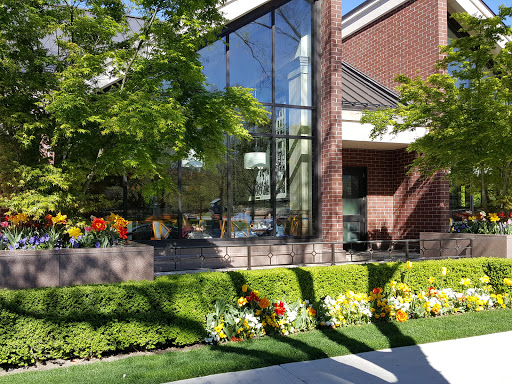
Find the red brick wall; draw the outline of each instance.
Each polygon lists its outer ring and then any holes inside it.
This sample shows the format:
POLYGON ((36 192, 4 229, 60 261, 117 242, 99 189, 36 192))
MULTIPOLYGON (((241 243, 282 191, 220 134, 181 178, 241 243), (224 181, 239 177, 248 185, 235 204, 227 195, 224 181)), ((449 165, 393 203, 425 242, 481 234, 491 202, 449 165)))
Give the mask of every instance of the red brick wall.
POLYGON ((394 171, 397 188, 394 194, 394 238, 419 238, 419 232, 447 231, 449 227, 449 182, 444 172, 439 172, 435 175, 427 179, 422 178, 418 172, 407 173, 407 167, 417 154, 408 153, 405 149, 395 151, 395 164, 394 171))
POLYGON ((320 138, 321 152, 320 156, 321 162, 321 209, 322 241, 341 241, 343 237, 342 180, 342 123, 341 108, 342 103, 341 90, 341 64, 342 60, 341 17, 341 0, 322 0, 321 7, 320 56, 321 73, 320 78, 321 85, 320 90, 320 138))
POLYGON ((439 50, 438 45, 447 45, 447 0, 410 0, 393 11, 343 39, 343 60, 384 85, 393 88, 398 84, 392 79, 398 74, 405 74, 409 76, 427 76, 435 72, 434 64, 439 57, 439 50))
POLYGON ((393 214, 394 193, 396 188, 393 167, 393 151, 385 151, 358 149, 345 149, 343 153, 344 167, 363 167, 367 168, 367 227, 369 240, 392 238, 394 221, 393 214))
POLYGON ((345 149, 343 153, 343 166, 367 167, 367 227, 369 239, 388 239, 419 238, 419 232, 444 231, 448 228, 449 217, 448 196, 448 181, 441 173, 430 179, 422 180, 418 172, 407 174, 407 165, 411 163, 414 158, 414 154, 409 153, 404 149, 388 151, 360 149, 345 149))

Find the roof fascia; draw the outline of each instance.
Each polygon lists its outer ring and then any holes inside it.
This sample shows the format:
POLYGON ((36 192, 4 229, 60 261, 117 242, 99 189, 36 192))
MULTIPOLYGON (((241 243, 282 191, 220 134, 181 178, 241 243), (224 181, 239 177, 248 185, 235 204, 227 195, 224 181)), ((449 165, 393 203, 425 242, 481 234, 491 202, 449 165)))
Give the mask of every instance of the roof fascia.
POLYGON ((219 8, 221 12, 228 21, 229 22, 233 21, 239 18, 268 3, 272 3, 272 0, 232 0, 226 2, 223 6, 219 8))

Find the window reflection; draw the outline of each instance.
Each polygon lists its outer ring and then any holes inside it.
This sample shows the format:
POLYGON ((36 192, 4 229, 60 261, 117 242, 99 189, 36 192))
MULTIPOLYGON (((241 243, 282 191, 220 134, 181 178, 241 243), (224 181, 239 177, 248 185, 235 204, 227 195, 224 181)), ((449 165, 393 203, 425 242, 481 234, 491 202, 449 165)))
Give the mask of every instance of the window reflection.
POLYGON ((223 38, 205 47, 199 51, 201 64, 203 65, 203 73, 206 77, 206 80, 208 84, 208 91, 215 91, 225 88, 226 84, 226 46, 223 38))
POLYGON ((282 104, 287 104, 305 106, 311 106, 311 5, 307 1, 301 0, 294 0, 275 10, 275 21, 276 39, 275 43, 276 55, 275 59, 276 67, 276 102, 282 104))
POLYGON ((312 110, 289 108, 276 108, 276 134, 279 135, 307 136, 311 136, 312 132, 312 110))
POLYGON ((237 30, 229 35, 230 65, 230 85, 251 88, 255 89, 253 95, 261 102, 272 102, 272 62, 271 39, 271 18, 269 13, 262 17, 237 30))
POLYGON ((276 236, 309 236, 313 235, 312 210, 312 145, 311 140, 277 138, 277 145, 276 183, 277 193, 277 219, 276 236))
POLYGON ((272 210, 271 199, 271 169, 270 165, 272 140, 268 137, 257 137, 250 141, 235 141, 231 153, 232 187, 233 198, 232 203, 232 237, 253 237, 269 235, 270 223, 266 221, 272 210))
POLYGON ((227 165, 224 163, 218 165, 212 169, 205 169, 202 162, 199 161, 191 155, 188 159, 182 161, 182 167, 181 176, 182 182, 181 193, 183 217, 182 230, 181 237, 187 239, 214 238, 220 238, 223 236, 222 225, 222 219, 226 212, 227 192, 227 165))

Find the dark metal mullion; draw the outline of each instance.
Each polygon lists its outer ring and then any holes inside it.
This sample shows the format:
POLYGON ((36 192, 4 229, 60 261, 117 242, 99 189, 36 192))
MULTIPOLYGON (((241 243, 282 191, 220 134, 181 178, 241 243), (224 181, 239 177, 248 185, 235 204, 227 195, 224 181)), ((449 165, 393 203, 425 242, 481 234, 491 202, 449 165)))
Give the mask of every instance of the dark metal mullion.
POLYGON ((320 89, 321 85, 320 68, 320 51, 319 47, 321 46, 319 29, 321 24, 320 13, 321 5, 321 1, 314 1, 311 8, 311 28, 312 40, 311 44, 312 66, 312 106, 316 107, 312 111, 312 126, 313 140, 312 147, 313 169, 312 192, 313 193, 312 200, 313 208, 312 206, 313 237, 322 237, 322 218, 321 211, 322 207, 321 186, 322 179, 321 176, 321 147, 320 112, 320 89))
MULTIPOLYGON (((227 154, 227 194, 226 198, 227 200, 226 204, 227 208, 227 218, 225 232, 227 238, 231 238, 231 222, 232 204, 232 200, 231 167, 231 158, 230 154, 231 146, 231 139, 229 135, 226 135, 226 144, 228 149, 227 154)), ((226 37, 226 86, 229 87, 230 85, 230 60, 229 33, 226 37)), ((224 225, 223 212, 222 210, 220 225, 224 225)))
POLYGON ((272 217, 272 231, 271 236, 276 238, 277 214, 277 201, 276 196, 277 192, 276 183, 276 151, 277 147, 276 140, 276 107, 275 103, 276 101, 275 97, 276 79, 275 54, 276 53, 275 46, 275 9, 271 13, 271 23, 272 27, 271 34, 272 66, 272 128, 271 149, 272 147, 271 156, 271 195, 272 217))
POLYGON ((182 239, 182 229, 183 216, 182 195, 182 162, 180 159, 178 162, 178 224, 178 239, 182 239))

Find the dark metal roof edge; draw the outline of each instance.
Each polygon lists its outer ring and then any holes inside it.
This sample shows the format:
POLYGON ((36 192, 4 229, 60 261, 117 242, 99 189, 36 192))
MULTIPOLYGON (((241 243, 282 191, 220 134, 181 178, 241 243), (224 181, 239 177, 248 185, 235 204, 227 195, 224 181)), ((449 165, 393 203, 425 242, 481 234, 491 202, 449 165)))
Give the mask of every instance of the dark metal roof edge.
POLYGON ((343 61, 342 64, 342 70, 348 75, 352 76, 354 79, 370 89, 375 93, 383 97, 387 102, 386 104, 380 103, 373 103, 357 101, 352 101, 344 100, 341 105, 352 106, 362 106, 367 105, 376 108, 391 108, 396 107, 399 100, 399 95, 371 78, 353 67, 347 63, 343 61))

